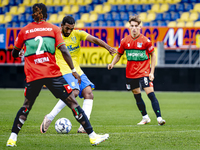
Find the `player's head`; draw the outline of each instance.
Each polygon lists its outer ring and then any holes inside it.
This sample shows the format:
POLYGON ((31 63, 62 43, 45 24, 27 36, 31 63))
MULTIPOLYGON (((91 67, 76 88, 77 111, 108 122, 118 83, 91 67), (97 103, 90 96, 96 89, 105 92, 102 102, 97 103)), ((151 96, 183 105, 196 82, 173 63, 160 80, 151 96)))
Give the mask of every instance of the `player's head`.
POLYGON ((75 19, 73 17, 69 16, 65 16, 62 21, 61 25, 62 29, 62 34, 66 37, 68 37, 70 35, 74 28, 75 24, 75 19))
POLYGON ((131 35, 135 37, 136 36, 140 34, 141 25, 141 21, 139 17, 139 15, 134 15, 136 16, 131 16, 129 19, 130 27, 131 35))
POLYGON ((46 5, 45 5, 42 3, 38 3, 34 4, 32 8, 33 10, 33 14, 32 15, 33 19, 37 22, 39 22, 43 19, 46 20, 47 18, 47 9, 46 5))

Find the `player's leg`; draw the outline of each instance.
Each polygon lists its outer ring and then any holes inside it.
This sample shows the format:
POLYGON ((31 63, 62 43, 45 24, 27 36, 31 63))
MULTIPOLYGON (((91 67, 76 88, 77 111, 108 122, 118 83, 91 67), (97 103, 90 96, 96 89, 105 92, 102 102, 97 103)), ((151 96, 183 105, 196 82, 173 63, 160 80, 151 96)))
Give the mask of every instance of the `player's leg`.
POLYGON ((46 84, 49 89, 54 95, 56 97, 62 99, 65 104, 72 110, 74 116, 78 122, 82 125, 89 136, 91 144, 94 145, 98 144, 108 138, 109 136, 108 134, 102 135, 98 135, 94 132, 92 127, 84 111, 79 105, 70 87, 67 83, 65 79, 61 76, 61 77, 50 79, 48 80, 47 84, 46 84), (55 85, 56 83, 56 87, 55 85))
MULTIPOLYGON (((41 134, 42 133, 46 133, 46 132, 48 129, 51 123, 55 117, 66 105, 60 98, 59 100, 52 110, 49 114, 45 115, 44 119, 40 127, 41 134)), ((69 82, 70 88, 71 86, 73 90, 73 94, 76 96, 74 97, 77 97, 79 93, 79 89, 78 80, 74 78, 74 76, 70 73, 71 74, 67 74, 63 76, 64 78, 67 82, 68 84, 69 82)))
POLYGON ((145 77, 143 78, 144 82, 141 82, 144 89, 147 95, 151 101, 152 107, 157 117, 157 122, 158 120, 159 125, 163 125, 165 124, 165 120, 162 119, 161 114, 159 103, 155 95, 154 91, 153 84, 149 79, 148 77, 145 77))
POLYGON ((136 99, 136 104, 138 108, 141 113, 143 118, 142 121, 139 122, 138 125, 143 125, 149 123, 151 121, 147 113, 145 104, 142 98, 141 93, 139 82, 139 79, 131 79, 127 78, 126 81, 127 82, 126 86, 128 90, 132 90, 132 92, 134 95, 135 101, 136 99))
POLYGON ((16 143, 18 134, 22 127, 24 123, 27 119, 27 117, 35 101, 35 100, 39 93, 41 89, 43 84, 40 83, 40 81, 34 81, 30 83, 27 83, 27 86, 25 88, 25 93, 24 91, 25 99, 25 100, 22 107, 19 110, 15 118, 12 129, 12 132, 10 136, 6 146, 12 146, 10 147, 16 146, 16 143))
MULTIPOLYGON (((93 83, 89 80, 85 74, 81 75, 81 80, 80 91, 79 96, 80 98, 84 98, 82 109, 83 109, 88 118, 89 120, 90 118, 90 117, 92 110, 93 105, 93 101, 94 95, 93 97, 92 89, 96 88, 95 87, 93 83)), ((86 132, 81 125, 80 126, 77 132, 80 133, 86 133, 86 132)))

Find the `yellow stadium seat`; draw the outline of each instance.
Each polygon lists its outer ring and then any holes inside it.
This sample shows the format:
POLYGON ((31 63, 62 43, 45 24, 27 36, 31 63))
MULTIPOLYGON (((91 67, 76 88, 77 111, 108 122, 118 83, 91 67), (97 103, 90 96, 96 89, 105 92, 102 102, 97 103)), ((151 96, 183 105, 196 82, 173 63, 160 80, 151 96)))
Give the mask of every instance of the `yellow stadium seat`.
POLYGON ((11 14, 16 15, 17 13, 18 6, 12 6, 9 12, 5 13, 7 14, 11 14))
POLYGON ((90 13, 94 13, 92 12, 96 13, 102 13, 103 5, 96 5, 94 9, 95 10, 90 13))
POLYGON ((176 26, 177 27, 185 27, 185 22, 183 21, 179 22, 178 22, 176 26))
POLYGON ((165 3, 172 4, 175 2, 172 0, 165 0, 165 3))
POLYGON ((92 0, 85 0, 84 3, 86 5, 88 5, 92 3, 92 0))
POLYGON ((157 0, 148 0, 148 4, 153 4, 157 3, 157 0))
POLYGON ((6 15, 3 22, 6 23, 11 22, 12 18, 12 15, 6 15))
POLYGON ((160 4, 153 4, 152 8, 150 9, 152 10, 148 10, 149 14, 151 12, 158 12, 160 9, 160 4))
POLYGON ((189 20, 189 14, 190 16, 189 12, 184 12, 183 14, 182 12, 180 19, 177 19, 178 22, 187 21, 189 20))
POLYGON ((3 24, 4 20, 4 15, 0 15, 0 24, 3 24))
POLYGON ((161 4, 160 8, 158 12, 158 13, 162 13, 168 11, 169 9, 169 5, 166 3, 162 4, 161 4))
POLYGON ((132 4, 132 0, 124 0, 124 4, 127 5, 128 4, 132 4))
POLYGON ((145 22, 147 18, 147 13, 145 12, 141 13, 139 15, 142 22, 145 22))
POLYGON ((61 1, 59 0, 53 0, 53 6, 60 6, 61 5, 61 1))
POLYGON ((84 13, 83 15, 82 13, 80 20, 76 21, 79 22, 87 22, 89 19, 89 15, 90 17, 89 13, 84 13))
POLYGON ((78 5, 85 5, 85 4, 84 0, 77 0, 76 3, 78 5))
POLYGON ((155 2, 162 4, 166 3, 166 0, 158 0, 155 2))
POLYGON ((116 5, 116 0, 108 0, 107 3, 108 4, 116 5))
POLYGON ((192 12, 199 12, 200 14, 200 3, 196 3, 198 4, 195 4, 193 10, 190 11, 192 12))
POLYGON ((200 27, 200 21, 198 21, 194 23, 194 27, 200 27))
POLYGON ((59 24, 60 23, 61 23, 63 19, 66 15, 64 14, 59 14, 57 18, 59 24))
POLYGON ((90 13, 89 20, 88 22, 93 22, 97 20, 98 19, 98 15, 95 13, 91 14, 90 13))
POLYGON ((17 14, 21 14, 25 12, 25 7, 23 6, 19 6, 17 10, 17 14))
POLYGON ((29 6, 32 6, 36 3, 38 3, 38 0, 31 0, 29 6))
POLYGON ((155 20, 156 16, 156 13, 152 12, 153 13, 148 13, 145 21, 142 22, 149 22, 155 20))
POLYGON ((49 20, 47 22, 53 23, 57 23, 58 21, 58 15, 56 14, 52 14, 51 16, 50 14, 49 20))
POLYGON ((71 9, 70 5, 66 5, 62 8, 64 9, 58 13, 60 14, 68 14, 69 13, 71 9))
POLYGON ((112 7, 108 4, 105 4, 102 9, 102 13, 105 13, 110 12, 111 8, 112 7))
POLYGON ((193 21, 189 21, 185 23, 185 27, 193 27, 194 26, 194 22, 193 21))
POLYGON ((0 4, 0 7, 3 7, 9 4, 9 0, 2 0, 0 4))
POLYGON ((46 5, 46 0, 38 0, 38 3, 42 3, 46 5))
POLYGON ((173 21, 169 22, 167 26, 170 27, 176 27, 176 21, 173 21))
POLYGON ((129 28, 130 27, 130 23, 128 22, 126 22, 125 25, 126 28, 129 28))
POLYGON ((173 0, 173 3, 176 4, 182 1, 180 0, 173 0))
POLYGON ((78 12, 79 10, 79 6, 77 5, 72 5, 72 6, 69 13, 67 14, 73 14, 78 12))
POLYGON ((53 0, 47 0, 46 3, 47 6, 53 6, 53 0))
POLYGON ((117 5, 121 5, 124 4, 124 0, 115 0, 115 2, 117 5))
POLYGON ((149 4, 149 0, 139 0, 139 4, 149 4))
POLYGON ((75 5, 76 4, 76 0, 68 0, 68 4, 71 5, 75 5))
POLYGON ((189 21, 194 21, 198 19, 199 14, 196 12, 192 12, 189 17, 189 21))
POLYGON ((60 3, 60 5, 65 5, 63 6, 68 5, 68 0, 61 0, 60 3))
POLYGON ((132 0, 131 3, 132 4, 140 4, 140 0, 132 0))
POLYGON ((80 23, 76 23, 75 26, 77 28, 83 28, 84 27, 84 23, 82 22, 78 22, 80 23))

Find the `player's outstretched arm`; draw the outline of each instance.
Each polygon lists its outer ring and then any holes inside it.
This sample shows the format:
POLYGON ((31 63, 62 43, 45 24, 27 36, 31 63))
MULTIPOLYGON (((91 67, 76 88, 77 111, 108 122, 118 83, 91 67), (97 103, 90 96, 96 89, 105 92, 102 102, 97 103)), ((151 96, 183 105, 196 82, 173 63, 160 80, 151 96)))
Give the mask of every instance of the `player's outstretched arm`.
POLYGON ((114 58, 111 64, 108 65, 108 70, 111 70, 118 61, 120 60, 121 56, 120 54, 117 54, 114 58))
POLYGON ((72 71, 73 76, 77 79, 78 79, 78 83, 80 84, 81 83, 81 79, 77 72, 76 71, 73 64, 70 53, 69 52, 65 45, 61 45, 59 48, 62 53, 63 57, 71 69, 72 71))
POLYGON ((88 35, 86 39, 88 41, 92 43, 94 43, 102 47, 103 47, 108 50, 111 55, 113 56, 113 54, 117 53, 117 50, 115 48, 111 47, 106 43, 102 40, 95 37, 91 35, 88 35))

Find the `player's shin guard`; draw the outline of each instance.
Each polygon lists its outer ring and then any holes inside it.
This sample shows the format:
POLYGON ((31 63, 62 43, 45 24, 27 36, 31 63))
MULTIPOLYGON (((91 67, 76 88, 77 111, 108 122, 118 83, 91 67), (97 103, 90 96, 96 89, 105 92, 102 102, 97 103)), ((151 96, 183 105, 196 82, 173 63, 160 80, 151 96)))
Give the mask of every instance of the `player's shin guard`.
POLYGON ((93 131, 92 127, 85 113, 81 107, 79 106, 73 109, 72 110, 74 115, 76 119, 83 127, 87 133, 88 134, 92 133, 93 131))
POLYGON ((136 98, 136 103, 138 107, 138 108, 140 111, 143 117, 144 116, 147 114, 146 109, 145 103, 144 102, 141 96, 141 93, 137 94, 134 94, 135 100, 136 98))
POLYGON ((26 120, 27 118, 28 113, 29 115, 29 110, 27 108, 23 107, 21 107, 16 116, 13 124, 12 131, 13 132, 17 134, 18 134, 21 129, 21 128, 26 120))
POLYGON ((158 100, 157 99, 155 96, 154 92, 152 92, 148 94, 148 96, 151 101, 153 109, 157 117, 161 117, 161 114, 158 100))

